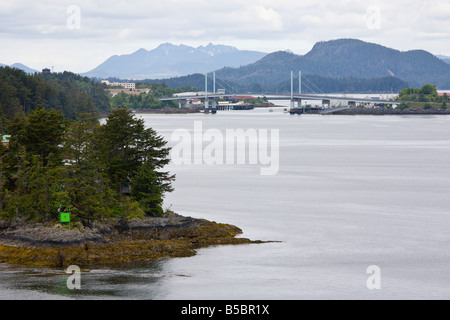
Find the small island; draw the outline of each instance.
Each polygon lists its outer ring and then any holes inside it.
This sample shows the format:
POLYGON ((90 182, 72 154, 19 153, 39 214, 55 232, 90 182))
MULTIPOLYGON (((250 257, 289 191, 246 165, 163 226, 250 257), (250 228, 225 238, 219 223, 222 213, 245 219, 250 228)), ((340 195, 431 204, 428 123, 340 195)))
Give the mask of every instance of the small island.
POLYGON ((39 107, 26 113, 17 112, 4 127, 6 140, 0 146, 0 263, 54 267, 102 265, 149 261, 166 257, 186 257, 194 255, 196 249, 211 245, 260 243, 237 237, 242 232, 238 227, 182 216, 162 207, 165 194, 174 190, 172 186, 175 176, 163 169, 169 162, 170 148, 166 147, 167 142, 127 108, 116 108, 109 113, 104 121, 100 121, 97 115, 90 113, 81 113, 74 119, 68 119, 56 109, 39 107))

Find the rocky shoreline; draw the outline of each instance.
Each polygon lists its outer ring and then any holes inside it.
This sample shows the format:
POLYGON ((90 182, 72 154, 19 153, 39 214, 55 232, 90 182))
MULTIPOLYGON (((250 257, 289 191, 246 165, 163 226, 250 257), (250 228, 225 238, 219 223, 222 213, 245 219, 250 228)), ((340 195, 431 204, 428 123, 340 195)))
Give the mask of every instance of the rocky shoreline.
POLYGON ((0 263, 53 267, 66 267, 72 265, 84 266, 95 265, 109 265, 133 262, 140 262, 156 260, 165 257, 188 257, 196 254, 196 249, 214 245, 229 245, 263 243, 262 241, 255 241, 235 237, 243 232, 235 226, 186 217, 175 214, 170 214, 165 217, 129 220, 118 219, 106 222, 95 222, 88 228, 80 226, 74 230, 70 230, 59 225, 50 225, 0 222, 0 263))

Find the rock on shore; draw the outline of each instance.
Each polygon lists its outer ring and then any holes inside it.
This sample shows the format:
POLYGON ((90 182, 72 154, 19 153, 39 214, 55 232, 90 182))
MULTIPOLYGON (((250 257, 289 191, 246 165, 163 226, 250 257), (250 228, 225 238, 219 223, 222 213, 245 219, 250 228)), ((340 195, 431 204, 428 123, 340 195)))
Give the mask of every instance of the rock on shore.
POLYGON ((234 226, 170 214, 161 218, 150 218, 143 220, 126 220, 118 219, 113 221, 93 223, 90 228, 80 227, 73 230, 69 230, 58 225, 24 224, 13 224, 6 222, 0 222, 0 263, 57 267, 63 267, 71 265, 85 266, 90 265, 101 265, 154 260, 164 257, 186 257, 194 255, 196 249, 212 245, 262 243, 242 238, 235 238, 243 231, 234 226))

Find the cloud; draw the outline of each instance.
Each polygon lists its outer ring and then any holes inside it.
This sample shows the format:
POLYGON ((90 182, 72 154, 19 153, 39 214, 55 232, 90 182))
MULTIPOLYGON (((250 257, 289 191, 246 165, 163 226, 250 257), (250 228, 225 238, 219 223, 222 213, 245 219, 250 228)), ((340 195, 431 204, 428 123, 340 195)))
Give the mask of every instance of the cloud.
POLYGON ((283 25, 282 18, 274 9, 270 8, 266 8, 262 6, 256 6, 255 9, 255 13, 258 19, 263 23, 264 27, 264 29, 268 29, 272 31, 279 31, 283 29, 283 25))
POLYGON ((42 61, 62 61, 66 59, 68 65, 90 68, 99 60, 115 54, 129 53, 143 47, 149 50, 164 42, 184 43, 190 45, 198 45, 213 42, 236 46, 245 49, 256 49, 268 52, 289 48, 297 53, 305 53, 318 41, 340 38, 358 38, 404 50, 420 48, 434 52, 450 55, 450 49, 441 44, 450 42, 450 3, 446 0, 398 0, 394 1, 372 0, 248 0, 244 2, 240 0, 217 1, 209 0, 136 0, 132 2, 104 0, 49 0, 31 1, 18 0, 0 2, 0 39, 9 46, 2 46, 0 62, 5 63, 17 58, 34 60, 45 51, 42 61), (66 9, 72 5, 80 7, 80 29, 67 27, 68 14, 66 9), (380 27, 368 28, 368 10, 371 6, 380 9, 380 27))

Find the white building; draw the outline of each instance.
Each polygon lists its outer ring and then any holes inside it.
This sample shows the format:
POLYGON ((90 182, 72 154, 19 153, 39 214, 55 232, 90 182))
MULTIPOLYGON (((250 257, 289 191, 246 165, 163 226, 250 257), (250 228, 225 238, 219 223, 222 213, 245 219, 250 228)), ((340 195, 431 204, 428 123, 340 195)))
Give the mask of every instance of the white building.
POLYGON ((110 80, 103 80, 102 83, 106 84, 108 86, 121 86, 125 88, 125 89, 134 90, 136 89, 136 84, 134 83, 126 83, 114 82, 112 83, 108 81, 110 80))

